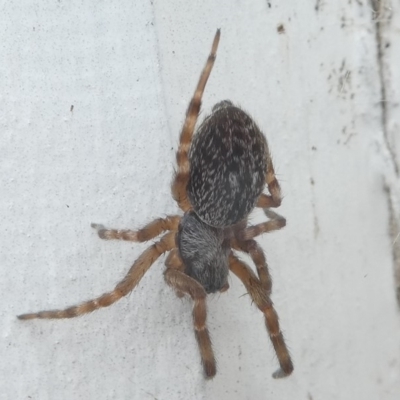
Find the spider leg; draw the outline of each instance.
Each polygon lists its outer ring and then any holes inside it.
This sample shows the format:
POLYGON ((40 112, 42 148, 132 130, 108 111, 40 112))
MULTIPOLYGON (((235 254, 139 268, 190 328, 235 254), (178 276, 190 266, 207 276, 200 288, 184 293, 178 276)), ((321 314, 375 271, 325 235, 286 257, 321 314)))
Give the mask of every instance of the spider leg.
POLYGON ((165 281, 169 285, 179 294, 183 293, 190 295, 194 302, 193 312, 192 312, 195 334, 198 344, 202 361, 204 372, 207 378, 213 378, 216 373, 216 362, 212 347, 210 336, 206 324, 207 311, 206 308, 206 292, 202 285, 194 279, 184 273, 183 270, 184 266, 175 248, 167 258, 166 262, 167 268, 164 273, 165 281))
POLYGON ((249 240, 247 241, 234 243, 235 250, 239 250, 249 254, 254 263, 256 267, 259 280, 263 288, 266 292, 269 297, 272 289, 272 281, 271 277, 269 273, 268 265, 263 250, 255 240, 249 240))
POLYGON ((71 318, 92 312, 102 307, 107 307, 114 303, 131 292, 154 262, 159 258, 159 256, 175 247, 175 232, 170 232, 165 235, 157 242, 144 251, 134 263, 122 281, 117 284, 113 291, 106 293, 95 299, 87 301, 76 306, 73 306, 63 310, 56 310, 42 311, 35 313, 31 313, 19 315, 18 318, 24 320, 39 318, 40 319, 48 319, 71 318))
POLYGON ((286 226, 286 219, 282 216, 276 213, 269 209, 263 209, 265 215, 271 219, 267 221, 256 225, 247 227, 238 233, 238 237, 240 241, 246 241, 254 238, 264 233, 270 232, 272 231, 279 230, 285 226, 286 226))
POLYGON ((201 106, 201 101, 204 90, 214 64, 220 37, 220 30, 218 29, 215 35, 212 46, 211 52, 200 76, 196 89, 187 109, 186 116, 180 135, 180 141, 178 150, 176 155, 177 165, 177 169, 171 189, 173 197, 180 207, 184 212, 188 211, 191 207, 189 200, 186 193, 186 189, 189 179, 189 168, 190 168, 188 155, 195 126, 197 121, 201 106))
MULTIPOLYGON (((177 249, 173 249, 168 255, 166 259, 165 264, 168 268, 170 268, 178 270, 182 272, 184 272, 184 265, 180 257, 177 249)), ((182 298, 185 294, 176 287, 173 287, 177 296, 177 297, 182 298)))
POLYGON ((281 206, 282 198, 280 185, 276 177, 272 160, 272 158, 268 150, 267 166, 266 177, 266 181, 270 195, 261 194, 259 198, 256 206, 262 208, 268 208, 273 207, 275 208, 281 206))
POLYGON ((293 364, 288 350, 285 343, 279 324, 279 319, 272 302, 262 285, 254 273, 248 265, 241 261, 231 253, 229 257, 230 265, 230 269, 242 282, 246 288, 252 299, 259 309, 263 312, 265 320, 265 324, 278 359, 280 365, 280 369, 273 373, 273 378, 281 378, 290 375, 293 370, 293 364))
POLYGON ((126 230, 106 229, 103 225, 92 223, 91 227, 97 230, 98 236, 102 239, 109 240, 113 239, 137 242, 144 242, 152 239, 158 236, 165 231, 177 231, 181 217, 177 215, 172 215, 165 218, 159 218, 146 225, 145 227, 136 231, 130 230, 126 230))

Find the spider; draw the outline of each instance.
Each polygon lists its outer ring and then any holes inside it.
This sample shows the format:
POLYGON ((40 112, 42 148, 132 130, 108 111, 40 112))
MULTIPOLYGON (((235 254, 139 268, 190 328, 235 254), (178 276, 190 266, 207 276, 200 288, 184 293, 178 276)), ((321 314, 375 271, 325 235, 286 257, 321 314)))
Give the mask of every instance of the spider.
POLYGON ((166 283, 174 289, 178 297, 190 296, 194 303, 192 314, 195 333, 206 379, 216 375, 216 363, 206 322, 206 298, 208 293, 223 292, 229 288, 228 275, 230 271, 242 281, 252 300, 264 314, 265 324, 281 367, 272 376, 276 378, 287 376, 293 371, 293 365, 280 328, 277 314, 270 298, 272 283, 264 253, 254 238, 260 234, 280 229, 286 225, 286 219, 269 209, 281 205, 281 193, 265 137, 250 116, 227 100, 217 103, 194 133, 201 105, 202 96, 215 61, 221 30, 217 30, 213 42, 211 52, 200 76, 196 89, 187 109, 176 156, 177 166, 171 188, 173 197, 185 215, 173 215, 157 219, 137 231, 108 229, 101 225, 92 224, 100 238, 144 242, 163 234, 161 238, 145 250, 134 263, 126 275, 111 292, 106 293, 95 299, 61 310, 52 310, 18 315, 20 320, 66 318, 73 318, 111 305, 132 291, 155 261, 163 254, 168 252, 164 276, 166 283), (248 226, 247 217, 254 207, 261 207, 268 218, 266 222, 248 226), (245 263, 236 256, 233 250, 248 253, 256 266, 257 274, 245 263), (262 193, 266 184, 270 194, 262 193))

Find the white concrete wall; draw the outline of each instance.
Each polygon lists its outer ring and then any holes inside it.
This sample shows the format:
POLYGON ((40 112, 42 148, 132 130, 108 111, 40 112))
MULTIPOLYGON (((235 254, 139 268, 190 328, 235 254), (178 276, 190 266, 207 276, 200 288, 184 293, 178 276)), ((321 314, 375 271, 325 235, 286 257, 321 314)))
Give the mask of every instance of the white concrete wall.
POLYGON ((370 1, 206 1, 44 1, 2 2, 0 21, 0 288, 1 292, 0 399, 294 399, 298 400, 361 399, 398 399, 400 395, 400 319, 395 296, 393 235, 389 235, 389 219, 398 216, 399 189, 394 160, 399 160, 398 88, 390 91, 390 141, 382 116, 382 82, 390 88, 392 80, 399 82, 399 5, 386 2, 393 17, 381 30, 392 39, 383 63, 379 62, 377 26, 370 1), (204 381, 192 327, 190 301, 179 301, 162 280, 163 260, 157 262, 130 296, 107 309, 75 320, 19 322, 14 315, 29 311, 68 306, 110 290, 146 246, 99 240, 89 223, 97 222, 118 228, 136 228, 157 217, 178 211, 169 193, 179 132, 186 108, 218 26, 223 30, 216 64, 204 96, 203 110, 207 113, 216 101, 227 98, 242 105, 259 123, 268 138, 285 196, 280 212, 288 219, 287 228, 259 239, 267 254, 274 280, 273 298, 296 366, 293 376, 276 382, 270 375, 278 366, 259 312, 250 302, 241 284, 232 276, 228 293, 209 298, 209 324, 218 361, 218 373, 214 381, 204 381), (285 33, 278 34, 277 25, 284 24, 285 33))

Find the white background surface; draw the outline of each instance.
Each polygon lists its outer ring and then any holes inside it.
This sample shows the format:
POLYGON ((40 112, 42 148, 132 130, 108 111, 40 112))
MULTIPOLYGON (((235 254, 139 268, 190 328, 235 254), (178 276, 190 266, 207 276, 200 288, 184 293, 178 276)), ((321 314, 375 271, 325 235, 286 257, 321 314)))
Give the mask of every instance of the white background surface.
POLYGON ((370 3, 365 0, 325 2, 229 1, 116 1, 26 1, 1 2, 0 32, 0 218, 1 328, 0 399, 293 399, 300 400, 359 399, 399 399, 400 389, 400 317, 396 302, 393 259, 393 238, 389 236, 389 197, 397 214, 399 186, 394 164, 399 162, 399 25, 399 6, 386 1, 381 29, 390 44, 379 62, 377 26, 370 3), (111 307, 77 319, 58 321, 18 321, 14 315, 35 310, 65 307, 96 296, 113 288, 146 245, 101 241, 90 227, 92 221, 116 228, 137 228, 157 217, 178 212, 169 192, 178 137, 184 114, 218 26, 223 30, 217 60, 204 96, 203 109, 206 113, 218 101, 228 97, 251 113, 267 135, 285 197, 280 211, 288 220, 287 228, 258 240, 266 251, 274 281, 273 298, 296 366, 292 376, 281 381, 270 378, 278 364, 265 330, 261 313, 251 304, 237 278, 231 277, 229 292, 209 298, 209 324, 218 361, 218 373, 213 381, 204 381, 191 321, 191 302, 178 300, 162 279, 163 259, 158 261, 129 296, 111 307), (382 72, 388 96, 382 100, 382 72), (277 34, 278 24, 284 24, 285 33, 277 34))

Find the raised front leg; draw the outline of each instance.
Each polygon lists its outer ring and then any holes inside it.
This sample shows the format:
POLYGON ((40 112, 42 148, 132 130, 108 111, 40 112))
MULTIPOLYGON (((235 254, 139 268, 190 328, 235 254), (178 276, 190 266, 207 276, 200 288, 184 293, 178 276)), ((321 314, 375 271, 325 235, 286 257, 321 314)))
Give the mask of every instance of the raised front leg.
POLYGON ((190 168, 188 155, 195 127, 201 107, 201 101, 204 90, 214 64, 215 59, 220 37, 220 30, 218 29, 214 38, 211 51, 200 77, 197 86, 186 113, 186 117, 180 134, 180 141, 178 150, 176 155, 177 165, 177 169, 172 186, 172 193, 173 197, 180 207, 184 212, 188 211, 191 207, 187 194, 186 189, 189 179, 189 170, 190 168))

